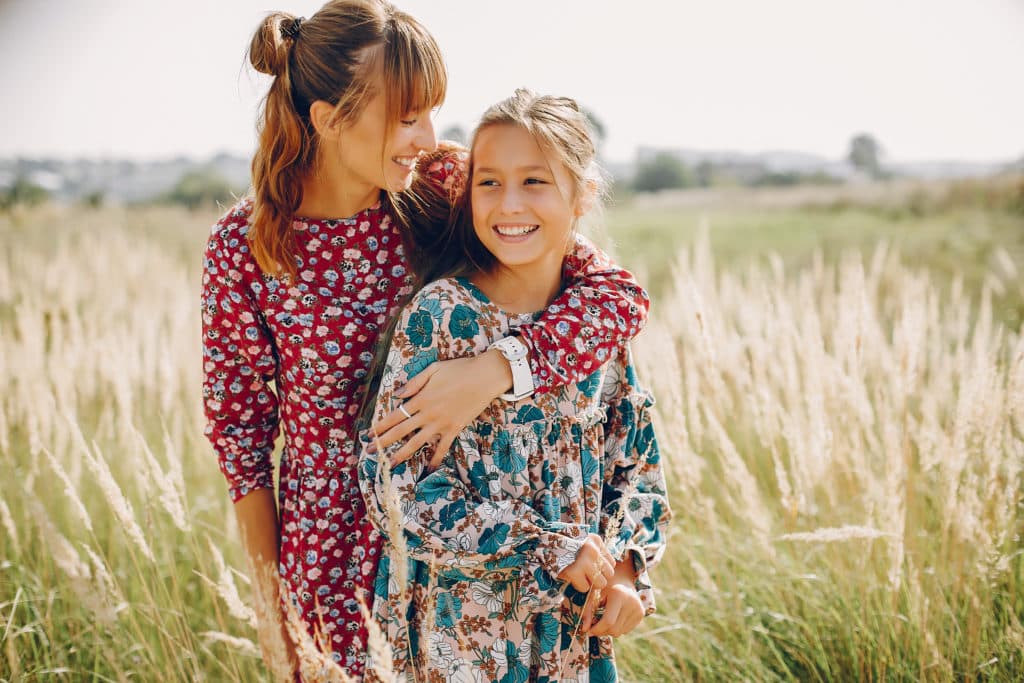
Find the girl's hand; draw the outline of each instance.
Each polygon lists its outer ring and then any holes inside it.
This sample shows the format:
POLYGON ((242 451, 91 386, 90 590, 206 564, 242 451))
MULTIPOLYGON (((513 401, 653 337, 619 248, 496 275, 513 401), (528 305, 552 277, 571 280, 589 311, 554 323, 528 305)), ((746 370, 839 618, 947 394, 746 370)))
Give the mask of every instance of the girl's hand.
POLYGON ((595 600, 594 608, 584 613, 581 622, 581 630, 592 636, 620 636, 630 632, 643 620, 645 612, 642 601, 635 587, 636 576, 632 559, 627 556, 617 563, 609 586, 602 592, 603 604, 603 615, 596 624, 590 624, 597 607, 595 600))
POLYGON ((565 568, 557 577, 560 580, 569 582, 575 589, 581 592, 587 592, 593 589, 601 589, 607 586, 614 574, 614 561, 603 540, 599 535, 591 533, 586 539, 578 552, 574 562, 565 568))
POLYGON ((512 376, 508 361, 495 349, 475 357, 455 359, 433 363, 407 383, 395 396, 406 400, 401 409, 394 410, 372 426, 379 447, 384 448, 411 435, 407 442, 390 458, 392 466, 407 460, 423 446, 430 443, 435 443, 434 454, 428 465, 428 469, 437 469, 459 432, 482 412, 496 398, 512 386, 512 376))
POLYGON ((634 586, 623 583, 614 582, 601 592, 604 598, 603 615, 598 622, 591 627, 589 623, 592 615, 584 615, 584 620, 581 626, 582 630, 592 636, 609 636, 618 637, 630 632, 640 624, 644 617, 644 609, 641 599, 634 586))

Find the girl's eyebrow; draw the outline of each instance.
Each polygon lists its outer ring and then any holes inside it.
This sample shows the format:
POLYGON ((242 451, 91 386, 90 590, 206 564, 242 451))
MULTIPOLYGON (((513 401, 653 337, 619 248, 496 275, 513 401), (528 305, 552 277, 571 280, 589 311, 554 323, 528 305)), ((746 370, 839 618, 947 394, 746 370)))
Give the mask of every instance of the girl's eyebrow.
MULTIPOLYGON (((529 165, 516 168, 515 171, 530 173, 539 171, 544 172, 548 172, 549 170, 546 166, 538 165, 529 165)), ((498 170, 487 167, 480 167, 475 169, 476 172, 485 173, 498 173, 498 170)))

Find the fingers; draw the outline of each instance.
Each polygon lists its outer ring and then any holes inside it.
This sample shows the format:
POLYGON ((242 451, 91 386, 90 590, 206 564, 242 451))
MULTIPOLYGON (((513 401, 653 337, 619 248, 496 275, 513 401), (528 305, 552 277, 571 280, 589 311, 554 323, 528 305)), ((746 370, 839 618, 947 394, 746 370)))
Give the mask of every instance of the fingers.
POLYGON ((421 430, 414 435, 394 454, 390 458, 391 465, 395 466, 409 459, 419 451, 422 447, 431 443, 437 435, 427 434, 426 430, 421 430))
POLYGON ((373 445, 382 448, 386 448, 392 444, 401 440, 422 426, 423 417, 415 414, 414 413, 412 418, 407 418, 398 411, 392 411, 398 413, 403 420, 383 433, 380 428, 374 427, 377 436, 374 440, 373 445))
POLYGON ((596 610, 601 601, 601 597, 598 590, 586 602, 580 621, 580 626, 581 632, 587 633, 591 627, 596 610))
POLYGON ((436 444, 435 451, 433 456, 428 464, 428 469, 432 471, 437 469, 440 466, 449 450, 457 434, 454 433, 446 435, 442 435, 436 444))
POLYGON ((604 612, 600 620, 589 629, 588 634, 592 636, 613 635, 612 631, 617 624, 616 623, 622 609, 621 603, 613 600, 608 600, 605 605, 604 612))
POLYGON ((643 620, 643 607, 638 595, 633 590, 619 586, 613 586, 609 591, 602 618, 587 633, 592 636, 608 636, 617 637, 632 631, 643 620))
POLYGON ((426 384, 436 370, 436 366, 432 364, 414 377, 395 393, 396 397, 404 399, 408 399, 416 395, 426 384))

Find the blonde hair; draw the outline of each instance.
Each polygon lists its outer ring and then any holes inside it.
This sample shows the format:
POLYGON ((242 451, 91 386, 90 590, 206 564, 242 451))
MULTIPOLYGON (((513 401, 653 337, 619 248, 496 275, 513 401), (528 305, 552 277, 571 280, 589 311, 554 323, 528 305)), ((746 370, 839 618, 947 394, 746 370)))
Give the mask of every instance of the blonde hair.
MULTIPOLYGON (((420 23, 385 0, 331 0, 307 20, 282 12, 271 13, 254 33, 248 55, 254 68, 274 77, 261 109, 258 147, 251 164, 254 201, 249 239, 254 258, 265 273, 295 275, 295 245, 290 223, 303 199, 303 183, 318 161, 318 138, 310 119, 310 106, 319 99, 335 105, 332 122, 347 123, 357 118, 379 85, 386 97, 387 134, 404 113, 432 108, 444 101, 447 85, 447 72, 437 43, 420 23)), ((386 209, 401 226, 408 227, 405 198, 387 194, 386 209)))
MULTIPOLYGON (((473 133, 466 177, 472 182, 474 167, 473 147, 481 131, 494 126, 507 125, 520 127, 532 135, 542 150, 564 166, 573 183, 571 200, 584 196, 589 198, 588 206, 592 210, 599 208, 607 186, 605 176, 597 162, 597 148, 594 131, 586 114, 572 98, 536 94, 520 87, 511 96, 487 109, 473 133)), ((496 261, 479 240, 472 224, 472 192, 467 188, 453 212, 453 219, 446 233, 446 258, 439 259, 426 281, 478 271, 488 271, 496 261)))

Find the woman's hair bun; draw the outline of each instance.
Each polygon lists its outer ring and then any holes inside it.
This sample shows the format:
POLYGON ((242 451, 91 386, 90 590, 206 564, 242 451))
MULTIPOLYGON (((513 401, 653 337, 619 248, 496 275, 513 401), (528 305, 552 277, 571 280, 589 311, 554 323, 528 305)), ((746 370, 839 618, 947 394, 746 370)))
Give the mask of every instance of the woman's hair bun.
POLYGON ((293 39, 286 40, 282 35, 282 26, 292 25, 296 17, 290 14, 282 12, 274 12, 266 17, 254 34, 249 49, 249 58, 252 65, 259 72, 274 76, 283 74, 287 66, 289 47, 293 39))

